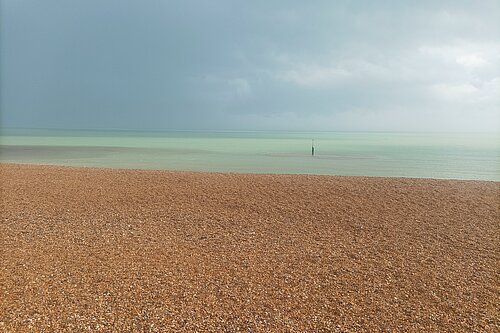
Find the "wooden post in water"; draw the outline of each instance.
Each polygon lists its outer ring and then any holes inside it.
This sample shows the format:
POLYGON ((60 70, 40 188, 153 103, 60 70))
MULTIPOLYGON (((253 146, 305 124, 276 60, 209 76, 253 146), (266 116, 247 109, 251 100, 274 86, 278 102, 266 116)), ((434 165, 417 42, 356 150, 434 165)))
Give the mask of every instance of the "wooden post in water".
POLYGON ((312 144, 311 151, 313 157, 315 153, 314 143, 314 139, 312 139, 312 144))

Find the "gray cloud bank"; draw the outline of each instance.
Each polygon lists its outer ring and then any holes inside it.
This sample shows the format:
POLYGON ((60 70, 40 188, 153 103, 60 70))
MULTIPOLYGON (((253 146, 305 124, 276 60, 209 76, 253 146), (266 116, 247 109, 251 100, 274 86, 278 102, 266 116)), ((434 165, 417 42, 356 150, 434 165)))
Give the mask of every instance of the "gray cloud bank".
POLYGON ((500 3, 500 1, 467 1, 272 1, 110 1, 0 0, 0 117, 3 127, 228 129, 341 130, 456 131, 500 131, 500 3))

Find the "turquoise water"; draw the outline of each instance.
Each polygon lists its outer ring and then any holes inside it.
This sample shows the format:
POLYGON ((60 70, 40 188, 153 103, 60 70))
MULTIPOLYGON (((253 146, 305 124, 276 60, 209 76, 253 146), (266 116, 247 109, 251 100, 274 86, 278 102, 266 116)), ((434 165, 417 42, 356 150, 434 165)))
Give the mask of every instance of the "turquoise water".
POLYGON ((500 139, 498 134, 413 133, 331 132, 246 132, 240 131, 206 132, 184 131, 110 131, 1 129, 0 134, 0 161, 6 163, 26 163, 83 166, 152 169, 264 173, 288 173, 340 175, 389 176, 466 179, 500 180, 500 139), (316 155, 311 157, 311 139, 315 140, 316 155))

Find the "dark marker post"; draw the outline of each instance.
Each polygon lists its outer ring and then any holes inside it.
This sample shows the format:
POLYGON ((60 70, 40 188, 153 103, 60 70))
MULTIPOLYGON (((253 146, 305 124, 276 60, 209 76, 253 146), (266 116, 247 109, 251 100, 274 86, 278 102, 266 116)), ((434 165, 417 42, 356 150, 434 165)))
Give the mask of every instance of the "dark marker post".
POLYGON ((314 143, 314 139, 312 139, 312 148, 311 151, 313 157, 315 153, 314 143))

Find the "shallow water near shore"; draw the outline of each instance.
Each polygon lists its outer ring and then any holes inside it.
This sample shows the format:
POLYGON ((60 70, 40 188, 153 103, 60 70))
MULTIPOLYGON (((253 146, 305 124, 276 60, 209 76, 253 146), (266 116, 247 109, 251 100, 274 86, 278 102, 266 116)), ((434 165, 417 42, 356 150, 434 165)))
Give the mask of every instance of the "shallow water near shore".
POLYGON ((296 132, 274 131, 146 131, 80 130, 2 129, 0 133, 0 162, 124 168, 257 173, 278 173, 401 177, 500 180, 500 137, 495 134, 452 133, 392 133, 370 132, 296 132), (314 138, 315 156, 311 156, 311 142, 314 138))

